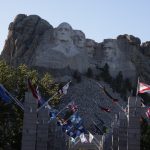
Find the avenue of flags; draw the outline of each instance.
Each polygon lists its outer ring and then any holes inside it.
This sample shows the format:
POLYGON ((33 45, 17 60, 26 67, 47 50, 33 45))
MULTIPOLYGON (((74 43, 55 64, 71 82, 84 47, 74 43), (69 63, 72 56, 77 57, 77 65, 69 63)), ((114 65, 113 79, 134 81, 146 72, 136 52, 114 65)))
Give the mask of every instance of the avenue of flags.
MULTIPOLYGON (((83 120, 80 116, 78 112, 78 107, 73 100, 72 102, 71 102, 61 110, 59 112, 57 109, 53 109, 48 103, 52 98, 58 94, 66 95, 71 81, 70 81, 65 85, 59 88, 57 92, 49 99, 46 101, 44 101, 40 95, 39 91, 37 87, 32 85, 30 80, 28 80, 28 84, 34 98, 37 100, 39 107, 37 111, 38 111, 45 107, 49 109, 49 115, 50 119, 49 122, 54 119, 57 121, 57 125, 63 129, 61 130, 65 133, 75 141, 75 140, 78 136, 83 144, 84 143, 88 142, 88 141, 85 136, 86 132, 87 134, 88 132, 85 128, 83 124, 83 120)), ((92 141, 94 137, 89 131, 89 142, 93 142, 92 141)))
POLYGON ((50 120, 55 119, 56 119, 57 123, 57 125, 62 127, 62 131, 72 138, 73 139, 77 139, 75 138, 80 137, 81 141, 82 142, 83 142, 87 141, 84 135, 84 134, 88 133, 87 132, 83 124, 83 120, 80 116, 78 112, 78 108, 76 104, 73 102, 71 102, 61 110, 59 111, 55 109, 50 109, 49 112, 50 120))
MULTIPOLYGON (((43 99, 39 91, 39 89, 37 85, 36 86, 31 83, 30 79, 28 79, 28 87, 32 93, 33 96, 36 100, 38 104, 38 107, 37 112, 41 110, 43 108, 47 108, 49 111, 49 115, 50 119, 49 122, 54 119, 57 121, 57 125, 63 129, 61 130, 74 140, 78 137, 79 137, 82 143, 86 143, 89 142, 91 143, 94 138, 94 136, 90 132, 86 130, 83 124, 83 120, 80 116, 78 112, 78 107, 73 100, 72 102, 71 102, 61 110, 60 111, 53 108, 48 104, 57 94, 66 95, 71 81, 70 81, 63 86, 59 88, 57 92, 51 97, 46 101, 43 99), (87 134, 89 135, 89 139, 86 138, 85 134, 87 134)), ((24 109, 24 107, 22 103, 11 95, 4 87, 4 86, 0 84, 0 101, 1 99, 4 103, 8 103, 15 102, 23 111, 24 109)), ((137 92, 140 93, 150 93, 150 85, 140 82, 138 82, 137 89, 138 89, 137 92)), ((118 104, 119 100, 118 99, 113 97, 106 89, 105 87, 99 84, 100 87, 106 96, 114 102, 114 103, 120 105, 118 104)), ((108 113, 112 112, 110 108, 99 105, 97 105, 100 109, 100 110, 104 112, 108 113)), ((146 115, 149 120, 150 118, 150 108, 148 108, 146 112, 146 115)), ((100 130, 98 126, 97 126, 95 122, 93 122, 94 126, 100 130)), ((141 101, 141 106, 144 107, 146 106, 141 101)))
MULTIPOLYGON (((81 142, 83 143, 87 142, 87 140, 84 134, 87 133, 87 132, 84 127, 82 118, 79 116, 78 111, 78 107, 74 102, 74 101, 71 102, 60 111, 57 110, 52 108, 51 107, 48 103, 52 98, 58 94, 66 95, 71 81, 70 81, 65 85, 59 88, 57 92, 49 99, 46 101, 44 101, 40 94, 37 86, 34 86, 32 85, 30 80, 28 80, 28 84, 34 98, 37 100, 38 104, 39 107, 37 111, 38 111, 45 107, 49 109, 49 115, 50 119, 49 122, 54 119, 57 121, 57 125, 61 127, 62 127, 62 131, 72 138, 73 139, 77 139, 75 138, 80 137, 81 142)), ((93 140, 90 138, 90 142, 91 141, 93 140)), ((91 136, 92 134, 90 136, 91 138, 91 136)))

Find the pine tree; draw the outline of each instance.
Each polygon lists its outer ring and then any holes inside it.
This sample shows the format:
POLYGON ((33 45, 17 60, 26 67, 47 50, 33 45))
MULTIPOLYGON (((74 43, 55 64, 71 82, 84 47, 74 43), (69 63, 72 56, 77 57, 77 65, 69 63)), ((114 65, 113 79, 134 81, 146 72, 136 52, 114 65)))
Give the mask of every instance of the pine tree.
POLYGON ((81 82, 81 73, 77 70, 75 70, 73 74, 74 80, 75 78, 78 83, 81 82))
POLYGON ((115 88, 117 92, 121 93, 121 91, 123 83, 123 76, 121 70, 116 77, 115 80, 115 88))
MULTIPOLYGON (((46 95, 50 97, 53 93, 57 92, 58 89, 57 85, 50 89, 49 84, 53 83, 53 81, 52 76, 47 73, 45 74, 41 77, 40 76, 36 70, 30 69, 25 65, 24 64, 19 66, 20 67, 15 68, 8 66, 5 61, 1 60, 0 63, 0 83, 15 97, 19 100, 23 100, 24 98, 25 93, 27 90, 27 77, 31 78, 32 84, 38 84, 40 89, 40 91, 45 91, 46 95)), ((21 140, 22 132, 23 116, 23 112, 14 103, 6 104, 0 99, 0 148, 4 149, 13 149, 17 150, 21 149, 21 140)), ((54 103, 58 103, 59 99, 55 97, 54 102, 54 103)), ((44 93, 43 96, 45 97, 44 93)))
POLYGON ((92 78, 93 76, 93 72, 91 68, 88 68, 86 75, 87 77, 92 78))
POLYGON ((112 82, 112 78, 109 71, 109 64, 108 66, 107 62, 101 70, 101 73, 100 74, 103 79, 105 82, 110 83, 112 82))

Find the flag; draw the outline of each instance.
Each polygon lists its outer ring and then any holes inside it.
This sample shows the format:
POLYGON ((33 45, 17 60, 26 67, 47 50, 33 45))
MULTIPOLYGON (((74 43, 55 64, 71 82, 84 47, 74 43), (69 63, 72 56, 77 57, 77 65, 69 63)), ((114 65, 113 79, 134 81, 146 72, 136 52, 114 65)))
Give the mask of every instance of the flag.
POLYGON ((64 132, 68 132, 72 127, 73 129, 73 126, 71 122, 69 121, 67 121, 65 125, 64 123, 62 126, 62 129, 64 132))
POLYGON ((77 136, 77 130, 70 130, 66 132, 68 136, 73 137, 71 138, 76 138, 77 136))
POLYGON ((88 142, 83 132, 81 135, 80 133, 80 137, 81 143, 87 143, 88 142))
POLYGON ((69 120, 73 114, 77 111, 77 108, 75 104, 71 102, 72 103, 70 103, 66 106, 63 108, 65 109, 61 109, 63 110, 59 112, 57 116, 59 119, 60 122, 62 120, 63 121, 62 124, 69 120))
MULTIPOLYGON (((38 101, 39 107, 43 105, 45 102, 45 100, 41 97, 38 86, 36 86, 37 99, 38 101)), ((48 103, 47 108, 50 108, 49 104, 48 103)))
POLYGON ((44 104, 45 101, 43 100, 40 94, 38 86, 32 85, 31 81, 32 80, 28 79, 28 85, 31 91, 34 98, 36 98, 36 99, 38 103, 39 107, 43 104, 44 104))
POLYGON ((4 102, 9 103, 11 102, 11 98, 7 92, 1 84, 0 85, 0 97, 4 102))
POLYGON ((78 106, 73 102, 67 106, 72 112, 76 112, 78 110, 78 106))
POLYGON ((36 86, 34 85, 32 85, 31 81, 28 77, 28 86, 31 91, 34 98, 38 99, 37 93, 36 90, 36 86))
POLYGON ((82 120, 80 116, 76 113, 75 113, 70 117, 70 121, 74 124, 79 124, 82 120))
POLYGON ((49 115, 50 119, 55 119, 58 113, 58 110, 54 109, 52 109, 49 111, 49 115))
POLYGON ((104 108, 106 107, 99 106, 99 108, 103 111, 110 113, 112 111, 108 108, 104 108))
POLYGON ((94 137, 89 131, 89 142, 91 143, 94 138, 94 137))
POLYGON ((148 108, 146 112, 146 116, 147 116, 149 120, 150 118, 150 108, 148 108))
POLYGON ((67 84, 60 88, 59 88, 58 92, 60 93, 58 94, 62 94, 66 95, 71 81, 70 80, 67 84))
POLYGON ((57 125, 60 126, 66 125, 67 123, 67 121, 62 118, 60 117, 62 116, 56 116, 57 121, 57 125))
POLYGON ((81 133, 84 133, 82 131, 78 129, 73 126, 69 126, 69 127, 66 131, 67 135, 73 138, 75 138, 81 135, 81 133))
POLYGON ((76 127, 81 133, 87 133, 87 132, 85 128, 82 124, 77 124, 76 127))
POLYGON ((138 89, 138 93, 150 93, 150 85, 144 84, 146 83, 139 82, 138 89))
POLYGON ((73 144, 74 143, 76 142, 76 138, 72 138, 72 136, 70 140, 73 144))

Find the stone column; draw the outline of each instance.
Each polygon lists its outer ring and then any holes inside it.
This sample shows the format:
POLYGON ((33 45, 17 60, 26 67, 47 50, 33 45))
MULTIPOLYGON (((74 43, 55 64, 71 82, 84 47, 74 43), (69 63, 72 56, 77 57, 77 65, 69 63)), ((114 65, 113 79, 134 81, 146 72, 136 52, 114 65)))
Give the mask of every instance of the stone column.
POLYGON ((114 120, 112 127, 112 150, 118 150, 118 119, 116 114, 114 120))
POLYGON ((35 100, 30 92, 26 92, 28 93, 25 93, 25 98, 24 109, 25 107, 24 112, 23 126, 22 141, 22 150, 35 150, 36 138, 36 129, 37 115, 36 108, 37 110, 37 105, 36 100, 35 100))
POLYGON ((68 150, 67 146, 67 142, 65 138, 65 135, 62 131, 61 126, 59 126, 57 125, 57 121, 55 120, 51 120, 48 127, 49 127, 48 138, 48 150, 62 150, 60 149, 64 150, 68 150))
POLYGON ((119 114, 119 127, 118 142, 118 150, 127 150, 127 116, 126 115, 122 110, 119 114))
POLYGON ((49 126, 48 122, 49 118, 48 111, 48 109, 42 108, 44 109, 41 109, 38 113, 38 117, 37 132, 37 139, 36 146, 36 150, 47 150, 48 142, 48 124, 49 126))
POLYGON ((137 97, 138 98, 134 97, 130 97, 128 100, 128 115, 129 113, 128 118, 128 150, 140 150, 140 117, 141 103, 139 98, 137 97))

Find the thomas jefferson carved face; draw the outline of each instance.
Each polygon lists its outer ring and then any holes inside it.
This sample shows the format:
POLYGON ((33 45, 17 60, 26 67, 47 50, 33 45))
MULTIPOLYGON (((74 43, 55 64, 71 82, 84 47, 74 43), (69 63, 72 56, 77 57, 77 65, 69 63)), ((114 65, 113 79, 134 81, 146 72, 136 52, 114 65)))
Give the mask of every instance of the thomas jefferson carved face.
POLYGON ((82 31, 78 30, 74 30, 74 42, 77 47, 81 48, 85 46, 85 35, 82 31))
POLYGON ((62 41, 67 42, 73 40, 71 39, 72 33, 72 27, 67 23, 61 23, 56 29, 56 36, 57 40, 61 41, 64 42, 62 41))

